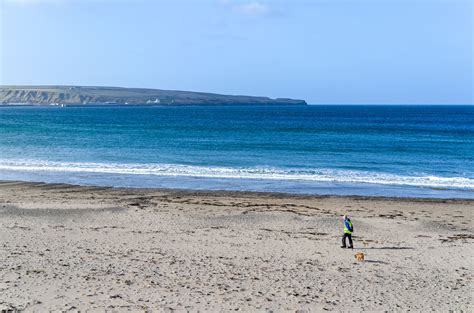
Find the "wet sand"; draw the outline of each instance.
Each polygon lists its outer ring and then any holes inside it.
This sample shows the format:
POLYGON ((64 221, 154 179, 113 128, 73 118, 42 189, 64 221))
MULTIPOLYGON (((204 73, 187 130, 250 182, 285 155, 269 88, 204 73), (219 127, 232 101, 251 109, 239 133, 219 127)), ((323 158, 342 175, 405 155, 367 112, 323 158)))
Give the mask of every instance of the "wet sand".
POLYGON ((472 220, 474 200, 438 200, 348 197, 321 197, 263 193, 225 192, 201 192, 170 190, 104 188, 17 182, 0 182, 0 248, 3 256, 0 261, 0 309, 19 309, 29 311, 105 311, 136 311, 149 309, 160 311, 271 311, 279 312, 303 310, 317 312, 325 310, 344 311, 370 310, 375 311, 424 311, 473 310, 474 229, 472 220), (354 224, 354 250, 340 248, 342 231, 341 214, 349 214, 354 224), (353 257, 356 252, 365 253, 365 262, 359 262, 353 257))

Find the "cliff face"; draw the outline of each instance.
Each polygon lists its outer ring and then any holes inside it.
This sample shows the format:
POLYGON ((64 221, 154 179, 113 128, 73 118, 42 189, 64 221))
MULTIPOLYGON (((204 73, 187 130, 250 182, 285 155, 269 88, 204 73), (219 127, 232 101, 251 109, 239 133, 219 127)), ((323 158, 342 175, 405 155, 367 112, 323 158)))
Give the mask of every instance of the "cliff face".
POLYGON ((167 90, 108 87, 57 86, 0 86, 0 104, 36 104, 40 105, 63 104, 129 104, 133 105, 146 104, 179 105, 294 105, 306 105, 306 101, 284 98, 272 99, 265 97, 238 96, 196 92, 167 90))

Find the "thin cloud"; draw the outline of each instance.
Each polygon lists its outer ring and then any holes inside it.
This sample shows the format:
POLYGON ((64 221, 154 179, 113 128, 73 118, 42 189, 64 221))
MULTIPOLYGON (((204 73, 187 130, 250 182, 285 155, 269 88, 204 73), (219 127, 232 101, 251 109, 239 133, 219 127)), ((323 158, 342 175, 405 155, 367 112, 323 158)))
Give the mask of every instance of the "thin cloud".
POLYGON ((235 11, 239 12, 244 14, 257 16, 260 15, 265 15, 269 13, 270 9, 268 5, 263 4, 259 2, 249 2, 251 3, 247 3, 236 5, 233 7, 235 11))

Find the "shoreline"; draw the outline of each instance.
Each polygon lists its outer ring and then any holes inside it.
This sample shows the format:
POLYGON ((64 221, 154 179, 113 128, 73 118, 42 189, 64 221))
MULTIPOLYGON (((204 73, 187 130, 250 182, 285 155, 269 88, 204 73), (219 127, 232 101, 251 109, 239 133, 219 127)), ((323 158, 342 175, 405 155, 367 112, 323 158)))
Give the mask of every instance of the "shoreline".
POLYGON ((226 311, 237 310, 248 312, 275 310, 283 312, 308 311, 403 311, 407 310, 428 311, 469 310, 472 306, 472 262, 474 250, 473 200, 402 199, 369 197, 304 196, 269 193, 117 188, 9 181, 0 181, 0 246, 4 257, 0 261, 0 309, 15 309, 27 311, 102 310, 125 311, 129 310, 186 311, 226 311), (348 213, 354 224, 354 249, 341 249, 341 217, 348 213), (354 253, 365 253, 365 262, 355 260, 354 253))
POLYGON ((63 183, 51 183, 39 181, 5 180, 0 180, 0 186, 11 184, 16 184, 28 186, 61 187, 97 188, 97 190, 106 189, 142 192, 162 192, 187 195, 200 195, 204 196, 209 195, 232 196, 262 196, 266 198, 273 198, 277 199, 282 198, 309 199, 322 199, 329 198, 355 200, 384 200, 389 201, 412 202, 447 203, 470 203, 474 204, 474 199, 468 198, 441 198, 419 197, 406 197, 384 196, 343 195, 331 194, 315 194, 293 193, 278 192, 256 191, 230 190, 214 190, 192 189, 162 188, 144 188, 104 186, 96 185, 86 185, 63 183))

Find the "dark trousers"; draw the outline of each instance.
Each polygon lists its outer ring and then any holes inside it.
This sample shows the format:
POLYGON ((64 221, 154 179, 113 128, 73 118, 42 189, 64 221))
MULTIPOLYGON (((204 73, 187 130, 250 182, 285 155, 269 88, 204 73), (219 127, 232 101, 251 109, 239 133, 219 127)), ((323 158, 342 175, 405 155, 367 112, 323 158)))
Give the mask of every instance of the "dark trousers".
POLYGON ((348 238, 349 244, 349 248, 352 248, 353 247, 353 243, 351 234, 344 233, 342 239, 342 246, 345 247, 346 247, 346 238, 348 238))

